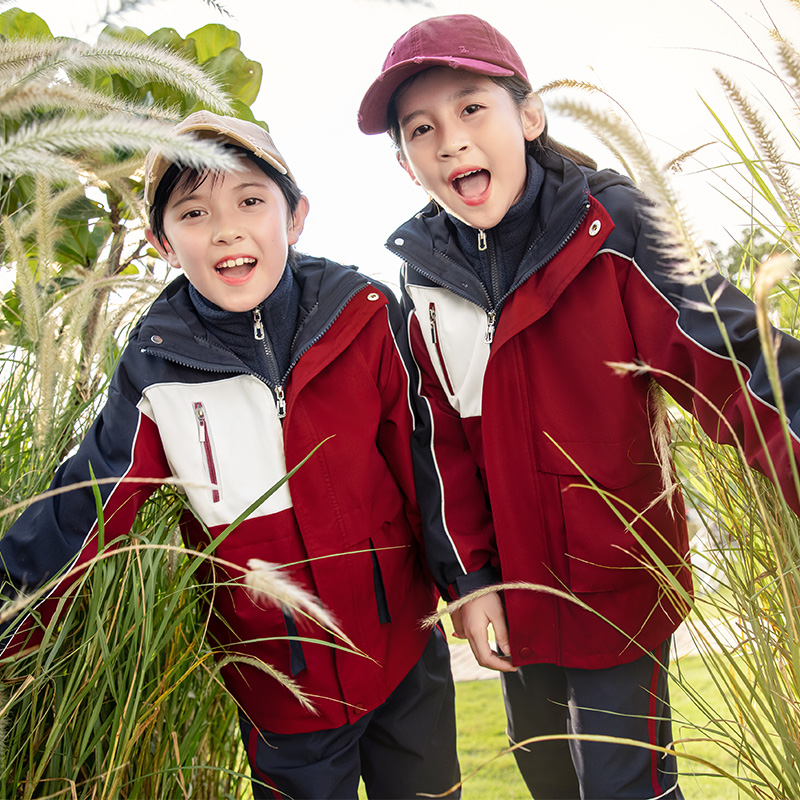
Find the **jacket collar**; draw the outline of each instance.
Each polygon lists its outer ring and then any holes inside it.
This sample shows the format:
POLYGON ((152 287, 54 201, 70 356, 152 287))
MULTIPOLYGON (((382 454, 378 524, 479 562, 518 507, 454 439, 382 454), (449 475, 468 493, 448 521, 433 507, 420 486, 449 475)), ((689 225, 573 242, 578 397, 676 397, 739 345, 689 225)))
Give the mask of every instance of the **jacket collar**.
MULTIPOLYGON (((190 367, 213 372, 246 372, 250 371, 236 355, 204 327, 189 296, 189 282, 182 274, 165 287, 133 332, 131 342, 144 352, 161 356, 190 367)), ((290 356, 292 364, 327 331, 350 300, 371 281, 352 267, 344 267, 326 259, 300 255, 294 267, 301 292, 297 331, 290 356)))
MULTIPOLYGON (((604 182, 623 178, 615 173, 597 173, 583 168, 549 150, 540 155, 539 162, 545 171, 538 207, 540 230, 523 258, 511 289, 512 291, 545 266, 566 244, 579 228, 589 209, 590 178, 594 184, 597 176, 604 175, 604 182)), ((490 300, 459 250, 453 224, 446 213, 433 202, 395 231, 386 243, 387 248, 408 263, 410 267, 432 282, 442 286, 487 310, 491 310, 490 300)))

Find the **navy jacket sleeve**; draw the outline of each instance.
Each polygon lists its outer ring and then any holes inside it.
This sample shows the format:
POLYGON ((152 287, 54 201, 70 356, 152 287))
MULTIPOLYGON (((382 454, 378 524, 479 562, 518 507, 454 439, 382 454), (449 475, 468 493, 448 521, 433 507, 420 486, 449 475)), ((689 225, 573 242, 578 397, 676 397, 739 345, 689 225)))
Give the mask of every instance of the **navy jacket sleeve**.
MULTIPOLYGON (((98 536, 98 513, 93 485, 84 485, 31 504, 0 541, 0 574, 3 584, 3 593, 8 599, 48 586, 47 591, 40 603, 39 614, 45 622, 52 613, 55 600, 64 593, 85 564, 112 542, 127 534, 141 505, 157 486, 155 482, 141 482, 142 478, 161 480, 170 474, 155 424, 137 409, 135 393, 127 379, 124 359, 112 380, 106 405, 94 422, 76 453, 59 467, 49 488, 60 489, 97 479, 103 510, 102 542, 98 536)), ((21 623, 20 617, 4 623, 7 645, 9 631, 21 623)), ((23 627, 13 639, 18 640, 27 628, 23 627)))
POLYGON ((630 253, 630 268, 623 295, 627 316, 642 362, 655 370, 654 375, 675 400, 694 415, 711 438, 720 443, 738 446, 746 460, 780 487, 791 508, 800 513, 800 502, 794 482, 793 466, 800 456, 800 341, 775 329, 780 385, 787 416, 781 417, 757 329, 755 306, 751 300, 716 272, 693 276, 666 257, 645 203, 632 204, 633 218, 615 218, 617 225, 605 248, 630 253))

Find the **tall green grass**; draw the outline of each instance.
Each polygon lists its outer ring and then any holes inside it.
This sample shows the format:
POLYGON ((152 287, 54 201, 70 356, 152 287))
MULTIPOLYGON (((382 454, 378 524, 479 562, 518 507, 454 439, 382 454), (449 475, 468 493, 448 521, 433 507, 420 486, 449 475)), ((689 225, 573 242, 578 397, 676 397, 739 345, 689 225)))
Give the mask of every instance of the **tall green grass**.
POLYGON ((211 649, 205 644, 205 616, 198 611, 208 603, 210 589, 193 580, 199 561, 181 557, 175 528, 184 503, 172 492, 162 492, 147 504, 123 549, 104 553, 76 582, 73 602, 65 604, 63 615, 47 628, 41 648, 2 664, 6 697, 3 710, 5 726, 3 769, 0 778, 0 796, 24 798, 51 795, 69 797, 242 797, 246 761, 238 745, 237 709, 221 686, 211 649))

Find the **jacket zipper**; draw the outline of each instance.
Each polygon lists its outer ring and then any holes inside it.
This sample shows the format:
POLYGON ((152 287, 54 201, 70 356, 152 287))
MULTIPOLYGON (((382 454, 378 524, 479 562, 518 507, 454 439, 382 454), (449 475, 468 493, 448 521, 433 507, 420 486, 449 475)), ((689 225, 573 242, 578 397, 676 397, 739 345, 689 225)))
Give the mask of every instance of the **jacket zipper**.
MULTIPOLYGON (((193 406, 198 427, 199 440, 203 451, 210 480, 214 487, 217 487, 218 481, 216 464, 215 462, 209 428, 204 406, 202 402, 194 402, 193 406)), ((212 491, 212 502, 217 504, 220 500, 220 493, 218 488, 213 488, 212 491)))
MULTIPOLYGON (((493 305, 488 291, 480 280, 476 282, 483 290, 485 301, 485 306, 480 305, 472 298, 452 284, 442 281, 439 277, 424 269, 417 263, 411 260, 408 255, 393 248, 387 244, 387 249, 399 257, 432 282, 447 289, 457 296, 481 308, 487 314, 487 326, 484 337, 486 343, 491 344, 494 336, 497 313, 493 305)), ((460 267, 457 261, 441 253, 441 257, 460 267)), ((483 234, 485 239, 485 231, 478 231, 483 234)))
MULTIPOLYGON (((327 323, 294 357, 291 361, 284 376, 277 379, 274 388, 277 412, 279 420, 285 418, 287 411, 287 404, 285 392, 285 386, 288 376, 301 357, 315 344, 319 341, 322 337, 332 326, 352 299, 358 294, 369 287, 368 285, 355 288, 351 294, 345 298, 335 313, 329 318, 327 323)), ((253 312, 254 316, 254 335, 257 340, 265 342, 265 348, 269 363, 274 363, 274 357, 271 350, 267 349, 265 332, 261 315, 260 309, 256 308, 253 312)))
MULTIPOLYGON (((284 385, 291 371, 305 353, 322 338, 338 318, 352 299, 360 292, 371 287, 370 283, 353 289, 352 293, 347 296, 336 311, 328 320, 327 324, 294 356, 283 379, 278 382, 282 385, 275 389, 279 417, 285 416, 286 412, 286 401, 284 385), (281 407, 284 411, 281 416, 281 407)), ((141 352, 150 355, 158 356, 178 365, 195 369, 201 369, 214 373, 241 373, 253 375, 269 386, 269 383, 262 376, 245 367, 238 368, 234 366, 217 366, 205 363, 201 366, 172 352, 168 352, 150 347, 140 347, 141 352)), ((254 336, 257 327, 254 320, 254 336)), ((260 328, 263 330, 263 320, 260 328)))
POLYGON ((439 340, 437 323, 436 306, 434 302, 429 302, 429 314, 431 334, 432 341, 435 347, 439 362, 446 384, 448 392, 452 395, 455 395, 444 359, 439 340))
MULTIPOLYGON (((547 258, 529 269, 521 279, 515 282, 506 294, 498 300, 497 307, 493 307, 491 299, 483 286, 487 304, 483 309, 487 316, 487 327, 485 335, 485 342, 491 345, 495 332, 498 309, 511 293, 521 286, 528 278, 558 254, 577 231, 587 214, 591 204, 586 200, 577 215, 573 224, 569 230, 562 238, 558 246, 549 254, 547 258)), ((442 286, 463 299, 476 305, 480 305, 476 301, 451 283, 442 281, 441 277, 422 267, 419 262, 415 261, 407 254, 387 243, 387 249, 399 257, 421 275, 437 285, 442 286)), ((486 243, 485 231, 478 230, 479 248, 486 243)), ((461 268, 458 262, 440 251, 439 256, 461 268)))
MULTIPOLYGON (((263 342, 264 349, 269 369, 271 373, 270 378, 277 374, 277 365, 273 351, 269 345, 264 327, 260 309, 257 307, 253 310, 254 326, 254 336, 255 340, 263 342)), ((281 382, 281 378, 279 376, 275 381, 274 392, 278 419, 285 418, 287 409, 284 388, 281 382)))

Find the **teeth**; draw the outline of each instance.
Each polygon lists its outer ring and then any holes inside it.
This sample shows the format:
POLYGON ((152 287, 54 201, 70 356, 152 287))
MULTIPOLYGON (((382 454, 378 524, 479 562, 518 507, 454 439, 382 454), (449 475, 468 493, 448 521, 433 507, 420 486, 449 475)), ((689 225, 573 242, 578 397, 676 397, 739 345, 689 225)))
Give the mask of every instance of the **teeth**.
POLYGON ((217 269, 223 269, 230 268, 236 266, 241 266, 245 264, 255 264, 255 259, 251 258, 246 258, 240 257, 234 259, 232 258, 225 261, 221 262, 217 265, 217 269))

